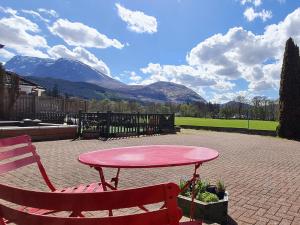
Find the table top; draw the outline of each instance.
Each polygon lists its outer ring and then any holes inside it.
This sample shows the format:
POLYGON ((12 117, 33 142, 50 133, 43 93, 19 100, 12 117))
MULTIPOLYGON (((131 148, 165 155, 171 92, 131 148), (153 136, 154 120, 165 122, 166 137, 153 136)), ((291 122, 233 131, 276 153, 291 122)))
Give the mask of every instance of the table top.
POLYGON ((214 159, 218 157, 219 153, 215 150, 203 147, 189 146, 165 145, 151 145, 147 146, 138 146, 117 148, 107 149, 84 153, 80 155, 78 159, 81 163, 94 167, 126 168, 143 168, 166 167, 187 165, 196 164, 200 164, 214 159))

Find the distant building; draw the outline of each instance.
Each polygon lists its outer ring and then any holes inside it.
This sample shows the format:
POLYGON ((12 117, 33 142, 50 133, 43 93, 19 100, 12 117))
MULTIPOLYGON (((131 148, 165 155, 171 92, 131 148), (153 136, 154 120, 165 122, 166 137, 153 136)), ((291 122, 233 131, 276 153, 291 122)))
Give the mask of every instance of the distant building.
POLYGON ((19 77, 19 88, 20 94, 30 94, 38 96, 41 96, 43 92, 45 92, 46 89, 43 87, 15 73, 10 71, 6 71, 7 79, 6 78, 6 83, 8 86, 11 82, 11 76, 14 75, 18 77, 19 77))

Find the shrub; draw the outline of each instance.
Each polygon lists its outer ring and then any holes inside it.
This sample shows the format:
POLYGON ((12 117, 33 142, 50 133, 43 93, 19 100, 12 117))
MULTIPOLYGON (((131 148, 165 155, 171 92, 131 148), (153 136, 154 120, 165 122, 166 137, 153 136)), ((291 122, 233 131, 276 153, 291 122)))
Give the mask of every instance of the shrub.
POLYGON ((195 185, 195 189, 196 193, 200 193, 198 192, 202 193, 205 192, 208 186, 209 186, 209 182, 200 180, 198 180, 195 185))
POLYGON ((219 201, 219 199, 217 195, 212 193, 206 192, 202 192, 204 193, 198 193, 198 195, 196 197, 197 200, 208 203, 211 202, 215 202, 219 201))

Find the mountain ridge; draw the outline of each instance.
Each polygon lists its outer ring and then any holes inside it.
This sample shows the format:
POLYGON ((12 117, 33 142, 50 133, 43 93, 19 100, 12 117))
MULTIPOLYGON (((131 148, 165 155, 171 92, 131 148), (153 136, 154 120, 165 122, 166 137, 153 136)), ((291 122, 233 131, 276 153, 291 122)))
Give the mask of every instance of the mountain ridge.
POLYGON ((186 102, 207 102, 199 94, 183 85, 170 82, 159 81, 148 85, 128 85, 116 80, 93 68, 77 60, 62 58, 54 60, 55 59, 44 59, 35 57, 21 56, 15 56, 4 65, 6 69, 24 76, 30 77, 31 80, 49 89, 49 88, 53 87, 54 83, 60 84, 62 91, 73 96, 80 96, 87 99, 94 98, 112 98, 112 96, 117 96, 121 99, 130 99, 142 101, 167 102, 183 103, 186 102), (65 87, 62 86, 63 83, 65 87))

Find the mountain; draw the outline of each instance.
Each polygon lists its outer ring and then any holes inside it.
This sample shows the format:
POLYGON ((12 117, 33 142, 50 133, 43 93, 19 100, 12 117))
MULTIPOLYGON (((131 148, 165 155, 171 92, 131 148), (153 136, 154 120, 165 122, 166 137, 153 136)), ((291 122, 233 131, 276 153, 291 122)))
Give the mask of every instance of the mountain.
POLYGON ((241 104, 242 108, 246 108, 251 107, 251 105, 247 103, 242 103, 235 101, 230 101, 225 103, 224 103, 220 105, 222 107, 220 108, 227 107, 236 108, 240 106, 241 104))
POLYGON ((190 89, 183 85, 167 82, 160 81, 149 85, 146 87, 153 90, 160 90, 166 97, 169 101, 184 102, 205 102, 207 101, 194 91, 190 89))
MULTIPOLYGON (((39 84, 48 90, 51 90, 57 84, 60 93, 82 98, 87 99, 104 99, 121 100, 119 99, 128 100, 133 100, 143 102, 153 102, 162 103, 167 102, 182 103, 194 101, 200 102, 206 102, 203 98, 196 93, 182 85, 172 84, 174 83, 169 83, 173 88, 177 94, 171 94, 171 91, 166 95, 162 89, 156 89, 155 86, 160 86, 161 82, 157 82, 147 86, 135 86, 133 89, 130 85, 128 89, 119 89, 113 90, 101 87, 97 85, 84 82, 76 82, 59 79, 51 78, 28 76, 27 79, 39 84), (185 97, 182 93, 188 93, 185 97)), ((168 82, 163 82, 163 84, 168 86, 168 82)))
POLYGON ((85 99, 106 99, 104 98, 113 99, 119 99, 123 97, 118 95, 113 91, 97 85, 85 82, 74 82, 65 80, 46 77, 40 77, 28 76, 27 79, 36 83, 43 87, 47 90, 52 90, 55 85, 57 85, 60 94, 67 94, 70 96, 79 97, 85 99))
POLYGON ((158 99, 164 102, 175 102, 179 103, 192 102, 206 102, 204 98, 202 98, 199 94, 183 85, 177 84, 171 82, 167 82, 159 81, 146 86, 138 85, 123 87, 120 90, 120 92, 124 92, 132 94, 138 96, 146 96, 158 99))
POLYGON ((15 56, 5 64, 5 69, 15 72, 24 76, 49 77, 60 79, 73 81, 86 82, 96 84, 103 87, 110 88, 119 88, 126 85, 106 75, 79 61, 63 58, 55 60, 51 59, 44 59, 35 57, 21 56, 15 56))
POLYGON ((121 99, 130 99, 140 101, 165 102, 185 103, 186 102, 206 102, 202 97, 192 90, 182 85, 169 82, 158 82, 148 85, 127 85, 108 76, 79 61, 62 58, 56 60, 50 59, 44 59, 35 57, 21 56, 15 56, 5 64, 5 68, 23 76, 27 76, 33 81, 50 90, 56 83, 59 87, 61 93, 66 93, 72 96, 75 96, 87 99, 100 99, 107 98, 112 99, 116 98, 121 99))

